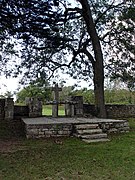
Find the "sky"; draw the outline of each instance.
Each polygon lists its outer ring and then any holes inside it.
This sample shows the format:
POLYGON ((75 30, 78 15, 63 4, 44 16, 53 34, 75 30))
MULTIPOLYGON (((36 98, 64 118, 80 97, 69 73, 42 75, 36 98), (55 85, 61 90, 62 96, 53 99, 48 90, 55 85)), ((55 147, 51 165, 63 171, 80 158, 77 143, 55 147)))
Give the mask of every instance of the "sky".
MULTIPOLYGON (((10 78, 6 79, 4 76, 0 76, 0 95, 4 95, 7 91, 9 91, 13 94, 15 93, 13 92, 18 92, 18 88, 21 89, 24 87, 22 86, 20 86, 19 83, 19 78, 10 78)), ((66 81, 67 82, 63 85, 66 86, 71 86, 77 83, 79 85, 79 88, 89 88, 89 84, 86 82, 82 80, 81 81, 80 83, 75 82, 77 81, 71 78, 67 76, 69 75, 65 75, 65 78, 62 79, 66 81)), ((59 82, 59 78, 57 81, 58 84, 60 84, 59 82)))
POLYGON ((18 83, 19 79, 18 78, 14 79, 16 78, 10 78, 6 79, 4 76, 0 76, 0 95, 4 95, 4 92, 5 94, 8 90, 9 91, 13 93, 18 87, 18 83))

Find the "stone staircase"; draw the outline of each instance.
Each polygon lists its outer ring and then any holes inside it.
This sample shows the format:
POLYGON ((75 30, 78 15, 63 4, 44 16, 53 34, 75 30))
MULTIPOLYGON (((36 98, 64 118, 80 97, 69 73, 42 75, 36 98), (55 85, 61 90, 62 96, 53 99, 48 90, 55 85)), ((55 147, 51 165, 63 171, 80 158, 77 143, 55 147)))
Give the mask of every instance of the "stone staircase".
POLYGON ((109 141, 108 136, 107 138, 107 134, 102 132, 102 129, 100 129, 98 124, 79 124, 75 125, 75 137, 81 138, 83 141, 88 143, 95 142, 104 142, 109 141))

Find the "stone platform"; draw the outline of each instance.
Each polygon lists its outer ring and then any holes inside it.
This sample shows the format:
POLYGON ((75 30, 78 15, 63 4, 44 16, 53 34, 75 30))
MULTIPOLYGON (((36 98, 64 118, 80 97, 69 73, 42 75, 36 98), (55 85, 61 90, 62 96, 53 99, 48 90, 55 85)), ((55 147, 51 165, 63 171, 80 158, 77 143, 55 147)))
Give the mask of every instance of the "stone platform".
POLYGON ((106 134, 113 133, 119 133, 128 132, 129 130, 129 126, 128 121, 124 120, 105 119, 93 118, 94 119, 79 117, 75 118, 57 117, 59 118, 47 117, 39 117, 37 118, 22 118, 23 121, 25 125, 26 137, 29 138, 41 138, 52 137, 69 136, 73 136, 75 133, 77 124, 78 125, 85 125, 87 126, 89 124, 98 124, 98 126, 102 131, 104 133, 108 133, 106 134))

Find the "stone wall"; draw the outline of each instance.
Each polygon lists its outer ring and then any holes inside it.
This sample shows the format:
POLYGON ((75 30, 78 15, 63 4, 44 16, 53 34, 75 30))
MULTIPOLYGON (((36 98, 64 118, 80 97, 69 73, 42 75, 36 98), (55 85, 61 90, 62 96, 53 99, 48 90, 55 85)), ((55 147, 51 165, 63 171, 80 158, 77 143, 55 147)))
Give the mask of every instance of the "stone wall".
POLYGON ((71 123, 68 124, 63 122, 63 124, 61 123, 62 124, 55 123, 57 124, 30 124, 25 123, 25 126, 26 138, 30 139, 33 138, 40 138, 57 137, 74 136, 75 134, 76 124, 78 125, 82 125, 84 127, 87 123, 87 126, 86 127, 91 124, 98 124, 99 128, 101 129, 103 133, 111 134, 112 133, 124 133, 129 132, 129 126, 128 121, 124 120, 109 120, 105 119, 101 120, 102 119, 98 120, 100 121, 96 120, 92 122, 87 122, 87 119, 85 119, 85 120, 82 124, 78 123, 71 123))
POLYGON ((0 120, 12 120, 14 117, 14 102, 12 98, 8 98, 6 99, 0 99, 0 120))
POLYGON ((69 96, 67 100, 66 99, 65 108, 65 115, 70 117, 79 116, 83 116, 83 96, 69 96))
POLYGON ((4 116, 5 120, 12 120, 14 117, 14 103, 13 98, 6 98, 5 101, 5 108, 4 106, 5 110, 4 108, 5 112, 5 118, 4 116))
MULTIPOLYGON (((42 103, 39 99, 31 98, 28 105, 26 106, 15 106, 12 98, 8 98, 6 99, 0 99, 0 120, 4 120, 4 119, 8 120, 12 120, 13 118, 17 116, 24 117, 38 117, 42 116, 42 103)), ((107 118, 124 118, 135 117, 135 105, 108 105, 110 104, 106 105, 107 118)), ((96 113, 95 106, 93 105, 85 104, 84 103, 82 108, 81 103, 82 105, 83 101, 82 97, 79 97, 79 103, 73 104, 72 107, 73 106, 71 110, 70 111, 74 108, 73 107, 75 108, 74 111, 71 116, 80 116, 91 115, 96 117, 96 113)), ((71 99, 74 101, 78 102, 77 99, 71 99)), ((66 114, 69 115, 69 113, 66 114)), ((71 106, 70 104, 68 105, 71 106)))
POLYGON ((39 138, 54 137, 66 136, 70 136, 73 132, 72 127, 73 129, 72 124, 27 124, 25 128, 26 128, 26 137, 29 138, 39 138))
POLYGON ((26 105, 22 106, 16 105, 14 107, 14 117, 19 116, 20 118, 20 116, 24 117, 28 117, 29 115, 29 110, 28 106, 24 106, 26 105))
POLYGON ((75 102, 74 108, 75 112, 75 115, 78 116, 82 116, 83 114, 83 96, 72 96, 72 101, 75 102))
POLYGON ((6 98, 4 99, 0 99, 0 120, 12 120, 17 117, 19 116, 20 117, 37 117, 42 116, 42 103, 40 99, 36 98, 29 98, 29 101, 27 105, 24 106, 20 105, 22 106, 14 105, 14 103, 13 98, 6 98))
POLYGON ((0 121, 1 121, 0 123, 5 123, 6 128, 8 128, 13 137, 14 136, 25 136, 25 127, 23 121, 22 122, 21 118, 16 118, 16 115, 18 115, 19 114, 20 116, 23 114, 20 114, 20 107, 16 109, 16 106, 14 106, 14 102, 12 98, 9 98, 5 99, 0 99, 0 121), (19 113, 15 114, 15 112, 17 113, 19 110, 19 113))
POLYGON ((102 131, 108 134, 113 133, 124 133, 129 132, 129 125, 128 121, 124 121, 116 120, 118 121, 107 122, 103 122, 99 123, 99 127, 103 130, 102 131))
POLYGON ((89 115, 88 116, 91 115, 96 117, 96 113, 95 106, 93 105, 87 104, 83 104, 83 109, 84 115, 87 115, 85 116, 89 115))
POLYGON ((38 117, 42 116, 42 102, 40 98, 29 97, 31 98, 26 98, 26 105, 28 106, 29 110, 29 117, 38 117))
POLYGON ((125 118, 134 117, 135 119, 135 105, 106 105, 106 110, 108 119, 109 118, 125 118))
MULTIPOLYGON (((109 105, 109 104, 104 107, 106 107, 107 117, 108 118, 125 118, 134 117, 135 119, 135 105, 109 105)), ((96 112, 95 107, 94 105, 84 104, 83 103, 83 107, 84 115, 89 115, 96 116, 96 112)))

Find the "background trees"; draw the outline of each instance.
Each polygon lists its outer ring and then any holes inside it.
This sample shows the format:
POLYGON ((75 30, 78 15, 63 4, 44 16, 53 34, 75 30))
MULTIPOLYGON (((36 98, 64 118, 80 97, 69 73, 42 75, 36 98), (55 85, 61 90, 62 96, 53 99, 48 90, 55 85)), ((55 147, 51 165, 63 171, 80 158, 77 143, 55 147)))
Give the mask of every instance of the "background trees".
POLYGON ((52 89, 47 88, 41 84, 30 84, 30 85, 24 88, 17 93, 16 102, 17 103, 25 103, 25 99, 28 97, 36 97, 41 98, 42 102, 44 103, 51 100, 52 95, 51 90, 52 89))

